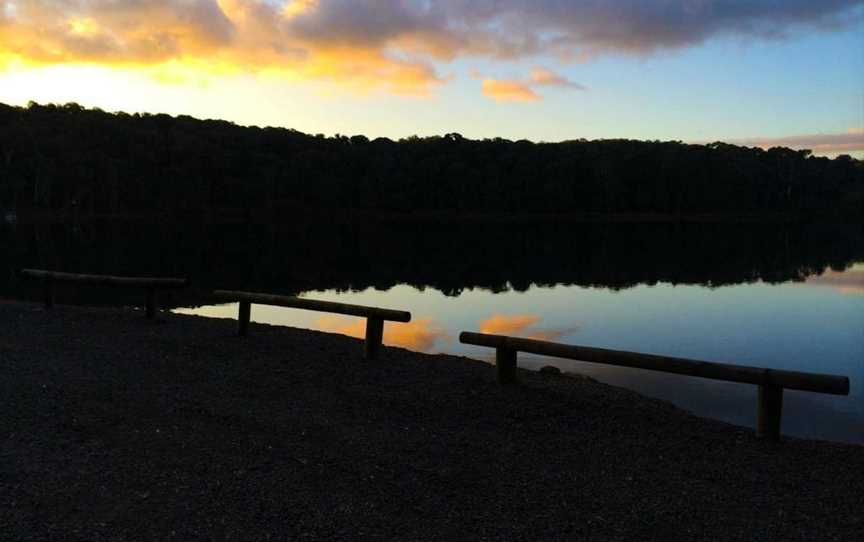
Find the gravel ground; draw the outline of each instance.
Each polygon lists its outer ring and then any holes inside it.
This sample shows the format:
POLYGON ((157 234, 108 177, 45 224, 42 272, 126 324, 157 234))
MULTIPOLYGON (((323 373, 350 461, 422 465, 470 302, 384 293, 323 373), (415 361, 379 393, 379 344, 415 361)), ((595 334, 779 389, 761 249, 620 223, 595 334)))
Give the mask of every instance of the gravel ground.
POLYGON ((669 404, 587 379, 553 374, 523 373, 521 387, 499 388, 488 365, 473 360, 387 348, 375 363, 360 360, 361 342, 344 336, 253 324, 249 338, 235 337, 235 321, 171 315, 154 324, 134 310, 58 307, 49 313, 37 305, 0 301, 0 540, 300 540, 304 539, 491 540, 864 540, 864 447, 788 438, 776 445, 757 439, 751 430, 695 417, 669 404))

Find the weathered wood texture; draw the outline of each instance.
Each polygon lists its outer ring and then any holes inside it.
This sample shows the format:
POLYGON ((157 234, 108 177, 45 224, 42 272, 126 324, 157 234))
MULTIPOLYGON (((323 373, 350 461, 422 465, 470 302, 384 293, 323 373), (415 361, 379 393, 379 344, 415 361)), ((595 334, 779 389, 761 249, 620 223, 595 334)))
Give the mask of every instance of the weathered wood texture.
POLYGON ((302 298, 297 297, 238 291, 216 290, 213 294, 218 297, 234 301, 246 301, 252 303, 278 306, 370 318, 376 318, 388 321, 408 322, 412 319, 410 312, 381 308, 302 298))
POLYGON ((713 379, 839 395, 847 395, 849 391, 849 378, 844 376, 781 370, 696 360, 572 345, 520 338, 468 332, 462 332, 459 339, 461 343, 497 348, 508 348, 516 351, 589 362, 659 371, 713 379))

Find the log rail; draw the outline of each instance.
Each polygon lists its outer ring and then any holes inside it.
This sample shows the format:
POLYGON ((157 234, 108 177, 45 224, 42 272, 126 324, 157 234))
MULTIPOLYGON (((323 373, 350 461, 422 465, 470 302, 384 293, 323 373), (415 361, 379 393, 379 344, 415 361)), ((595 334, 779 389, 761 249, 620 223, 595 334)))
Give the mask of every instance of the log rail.
POLYGON ((410 312, 381 308, 287 296, 239 291, 217 290, 213 292, 215 296, 227 300, 239 302, 238 317, 238 335, 247 336, 251 315, 251 304, 260 304, 348 315, 366 318, 366 333, 364 349, 364 358, 371 360, 376 358, 382 344, 384 321, 408 322, 412 319, 410 312))
POLYGON ((849 378, 844 376, 781 370, 622 351, 564 344, 516 337, 468 332, 461 332, 460 343, 495 348, 498 379, 503 385, 516 383, 516 364, 518 352, 522 352, 581 361, 672 373, 718 380, 759 385, 757 419, 757 434, 772 440, 779 440, 781 423, 783 389, 792 389, 838 395, 849 395, 849 378))
POLYGON ((52 271, 37 269, 21 269, 19 275, 24 278, 44 281, 45 287, 45 308, 53 308, 55 301, 55 284, 61 282, 67 283, 97 285, 133 288, 143 288, 146 292, 146 317, 152 319, 156 314, 156 294, 158 290, 182 288, 189 285, 188 278, 135 277, 85 274, 52 271))

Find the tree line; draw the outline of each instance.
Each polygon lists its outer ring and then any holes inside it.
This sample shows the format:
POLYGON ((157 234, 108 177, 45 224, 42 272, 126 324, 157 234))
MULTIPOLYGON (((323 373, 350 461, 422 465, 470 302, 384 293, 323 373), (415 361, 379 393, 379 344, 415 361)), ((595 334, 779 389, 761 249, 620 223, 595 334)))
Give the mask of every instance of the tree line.
POLYGON ((766 150, 722 143, 690 144, 677 141, 579 140, 550 143, 496 139, 470 140, 458 134, 400 139, 310 135, 292 129, 244 127, 225 121, 143 114, 110 113, 73 104, 43 106, 32 102, 26 107, 0 106, 0 209, 41 212, 59 216, 113 216, 152 214, 176 216, 216 215, 233 212, 275 217, 285 216, 281 209, 343 209, 361 213, 559 214, 724 215, 864 216, 864 162, 844 155, 831 159, 812 155, 810 151, 777 147, 766 150))

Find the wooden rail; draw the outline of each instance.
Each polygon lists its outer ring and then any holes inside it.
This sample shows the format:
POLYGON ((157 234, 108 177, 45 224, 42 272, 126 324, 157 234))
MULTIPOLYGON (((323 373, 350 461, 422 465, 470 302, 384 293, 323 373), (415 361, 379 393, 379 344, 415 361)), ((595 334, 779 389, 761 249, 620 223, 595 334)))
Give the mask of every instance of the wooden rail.
POLYGON ((213 292, 217 297, 239 302, 238 317, 238 332, 241 337, 247 335, 251 314, 251 304, 261 304, 356 316, 366 318, 366 333, 364 349, 364 358, 369 360, 376 359, 382 343, 384 321, 410 322, 411 318, 410 312, 334 302, 286 296, 238 291, 218 290, 213 292))
POLYGON ((182 278, 128 277, 71 273, 32 269, 22 269, 19 274, 25 278, 41 280, 45 283, 45 308, 53 308, 55 299, 55 283, 62 282, 135 288, 143 288, 146 292, 146 318, 154 318, 156 313, 156 292, 161 289, 173 289, 186 287, 189 283, 188 279, 182 278))
POLYGON ((568 359, 672 373, 726 381, 759 385, 757 421, 757 434, 773 440, 779 439, 781 422, 783 392, 784 388, 838 395, 849 395, 849 378, 841 376, 771 369, 638 353, 572 345, 498 335, 464 332, 459 335, 461 343, 495 348, 498 379, 503 384, 516 383, 516 368, 517 352, 522 352, 568 359))

